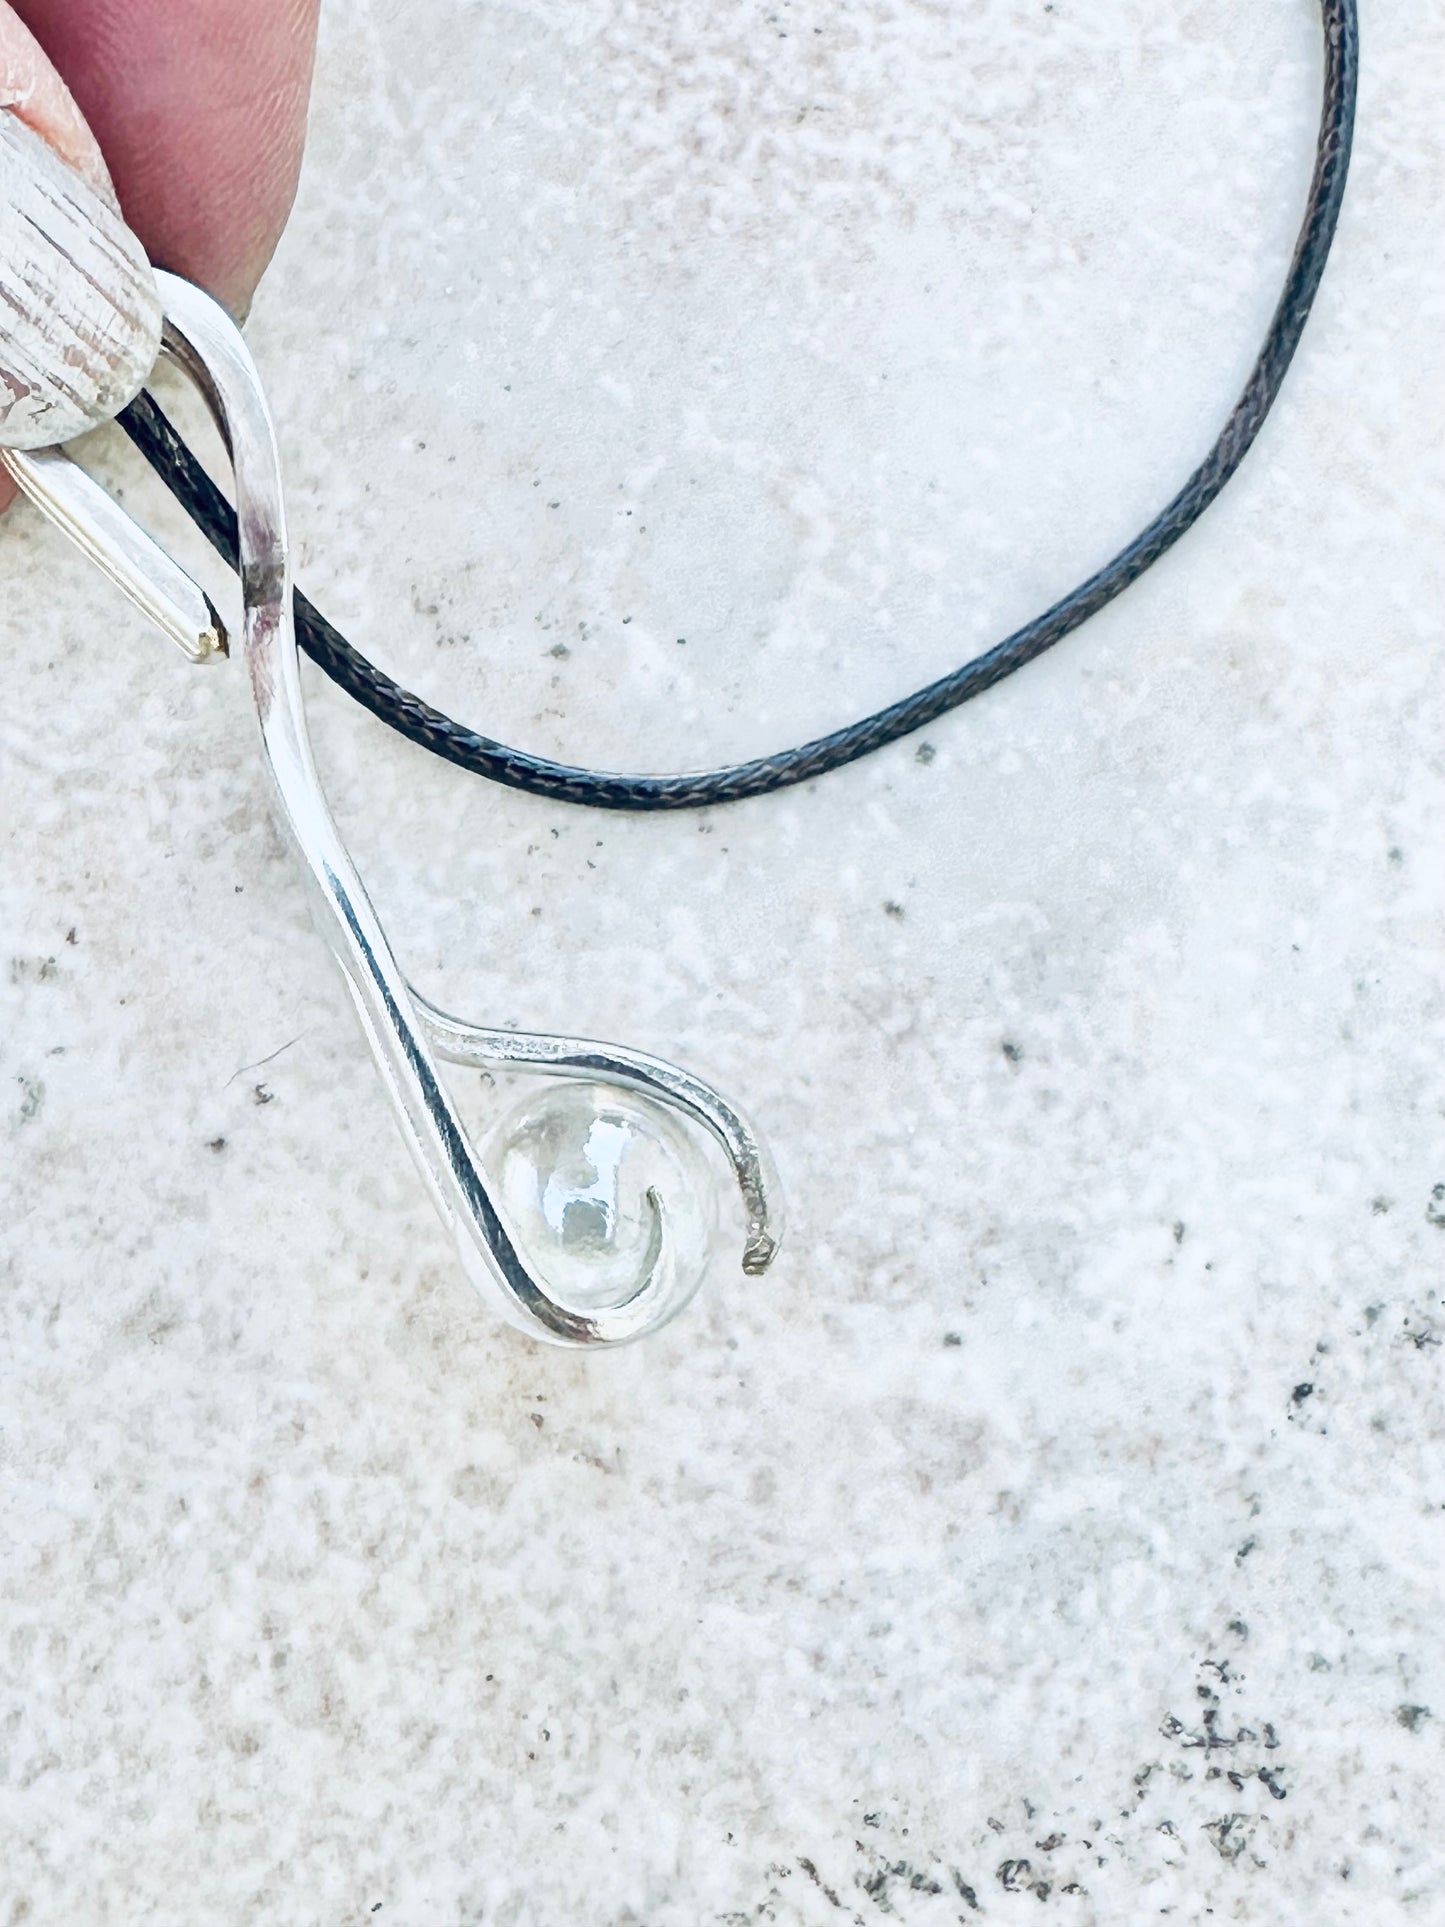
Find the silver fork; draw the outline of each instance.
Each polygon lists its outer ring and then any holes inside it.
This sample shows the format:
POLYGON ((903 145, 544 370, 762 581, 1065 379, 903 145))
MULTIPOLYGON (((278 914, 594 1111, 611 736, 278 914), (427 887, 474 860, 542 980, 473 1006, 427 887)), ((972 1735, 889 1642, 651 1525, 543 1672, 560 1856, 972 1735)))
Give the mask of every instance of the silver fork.
MULTIPOLYGON (((603 1259, 628 1201, 616 1197, 624 1138, 645 1170, 671 1112, 704 1129, 724 1149, 741 1196, 746 1226, 741 1268, 754 1276, 770 1266, 781 1238, 776 1178, 765 1148, 743 1115, 701 1079, 647 1054, 575 1038, 517 1033, 469 1024, 443 1013, 409 985, 327 806, 310 750, 293 622, 291 565, 276 436, 255 365, 236 326, 214 300, 176 276, 155 275, 165 352, 186 371, 211 408, 231 457, 239 528, 244 629, 243 652, 260 726, 264 760, 321 929, 336 959, 413 1157, 472 1282, 519 1328, 549 1342, 580 1347, 623 1344, 658 1329, 689 1301, 709 1263, 706 1216, 649 1183, 631 1215, 642 1226, 634 1271, 619 1288, 614 1264, 605 1290, 588 1288, 587 1269, 595 1250, 603 1259), (513 1208, 486 1172, 437 1069, 437 1059, 472 1067, 501 1067, 585 1081, 609 1125, 602 1138, 588 1128, 589 1104, 571 1106, 572 1139, 553 1155, 536 1151, 558 1133, 533 1129, 526 1141, 539 1196, 528 1224, 555 1236, 541 1256, 523 1249, 513 1208), (644 1103, 618 1112, 609 1093, 640 1093, 644 1103)), ((187 573, 62 449, 0 448, 0 462, 38 508, 195 661, 224 657, 229 643, 215 607, 187 573)), ((692 1189, 712 1183, 708 1166, 695 1152, 691 1163, 663 1163, 692 1189)), ((62 316, 51 334, 86 335, 62 316)))

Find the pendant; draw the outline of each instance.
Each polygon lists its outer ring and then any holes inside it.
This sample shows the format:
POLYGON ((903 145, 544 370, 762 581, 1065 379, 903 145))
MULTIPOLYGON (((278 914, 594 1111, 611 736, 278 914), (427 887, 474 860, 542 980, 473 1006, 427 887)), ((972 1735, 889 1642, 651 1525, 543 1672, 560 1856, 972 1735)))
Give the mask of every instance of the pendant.
MULTIPOLYGON (((176 276, 155 274, 155 315, 147 313, 146 282, 127 258, 121 303, 87 319, 67 312, 68 284, 36 300, 39 358, 61 337, 133 353, 128 394, 102 382, 66 429, 73 434, 124 403, 150 371, 143 344, 156 337, 204 395, 230 452, 240 533, 245 661, 278 812, 406 1141, 468 1277, 514 1326, 550 1343, 583 1348, 628 1343, 658 1329, 689 1303, 717 1256, 720 1187, 698 1133, 720 1146, 743 1209, 742 1271, 757 1276, 771 1264, 781 1238, 777 1182, 767 1151, 743 1115, 701 1079, 647 1054, 575 1038, 516 1033, 464 1023, 433 1006, 406 979, 326 804, 310 751, 293 623, 291 562, 275 433, 256 369, 237 327, 213 300, 176 276), (542 1074, 566 1083, 499 1120, 479 1156, 440 1074, 439 1063, 542 1074)), ((94 480, 57 447, 37 448, 33 410, 0 453, 0 461, 35 505, 197 662, 225 657, 229 644, 220 617, 199 587, 94 480)), ((4 173, 16 165, 16 147, 0 132, 4 173)), ((46 166, 21 141, 22 167, 46 166)), ((33 229, 13 243, 35 250, 33 229)))

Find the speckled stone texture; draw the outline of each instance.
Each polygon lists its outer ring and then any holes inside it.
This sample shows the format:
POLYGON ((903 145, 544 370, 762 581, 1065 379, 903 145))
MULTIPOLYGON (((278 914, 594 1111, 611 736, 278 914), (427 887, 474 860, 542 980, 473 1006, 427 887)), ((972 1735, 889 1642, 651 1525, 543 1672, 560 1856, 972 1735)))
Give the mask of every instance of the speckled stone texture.
MULTIPOLYGON (((708 818, 630 821, 546 807, 455 776, 311 683, 322 774, 405 961, 433 996, 483 1021, 578 1029, 674 1055, 745 1099, 774 1138, 793 1206, 789 1251, 766 1282, 726 1275, 659 1341, 610 1358, 554 1354, 501 1329, 463 1284, 408 1162, 268 811, 242 677, 184 666, 28 513, 5 524, 0 833, 0 1927, 688 1927, 981 1921, 1434 1927, 1445 1918, 1445 1781, 1442 1022, 1443 12, 1369 5, 1356 170, 1335 260, 1286 396, 1241 477, 1174 558, 1050 659, 918 739, 812 788, 708 818)), ((707 0, 337 0, 326 20, 312 145, 296 218, 249 328, 282 425, 304 582, 407 682, 507 739, 616 766, 697 766, 816 734, 942 671, 1051 599, 1137 528, 1208 444, 1269 317, 1308 178, 1319 64, 1312 0, 862 0, 746 6, 707 0)), ((131 503, 196 553, 114 436, 96 451, 131 503)), ((511 1094, 473 1084, 482 1122, 511 1094)))

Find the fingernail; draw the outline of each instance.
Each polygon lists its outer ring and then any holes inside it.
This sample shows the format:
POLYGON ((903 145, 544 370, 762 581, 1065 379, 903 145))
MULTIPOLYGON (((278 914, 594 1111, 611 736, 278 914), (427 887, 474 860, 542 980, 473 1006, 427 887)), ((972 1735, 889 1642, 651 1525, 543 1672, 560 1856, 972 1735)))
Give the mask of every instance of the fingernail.
POLYGON ((150 374, 160 348, 161 304, 152 269, 137 239, 106 200, 12 112, 0 111, 0 445, 22 450, 63 443, 113 417, 132 400, 150 374))

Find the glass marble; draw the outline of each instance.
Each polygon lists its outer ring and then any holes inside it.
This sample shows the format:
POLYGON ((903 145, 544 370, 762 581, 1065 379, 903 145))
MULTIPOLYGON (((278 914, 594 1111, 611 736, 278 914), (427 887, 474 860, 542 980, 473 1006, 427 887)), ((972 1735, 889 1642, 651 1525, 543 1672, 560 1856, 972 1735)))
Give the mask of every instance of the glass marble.
POLYGON ((677 1277, 676 1308, 681 1308, 702 1283, 718 1247, 718 1183, 702 1147, 658 1105, 621 1089, 577 1082, 528 1096, 499 1122, 489 1137, 485 1159, 509 1228, 523 1254, 562 1302, 583 1313, 625 1303, 643 1281, 657 1228, 649 1190, 660 1199, 677 1277))

